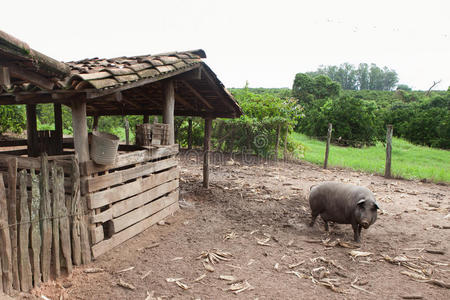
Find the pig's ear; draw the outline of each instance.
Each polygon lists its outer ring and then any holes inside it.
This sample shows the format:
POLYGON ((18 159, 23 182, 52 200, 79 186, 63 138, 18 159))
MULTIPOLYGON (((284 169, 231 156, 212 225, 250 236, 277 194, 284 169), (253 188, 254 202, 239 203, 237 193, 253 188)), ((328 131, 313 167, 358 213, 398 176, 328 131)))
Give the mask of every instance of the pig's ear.
POLYGON ((362 199, 358 201, 357 204, 359 206, 363 206, 366 201, 365 199, 362 199))
POLYGON ((376 209, 380 209, 377 203, 375 202, 374 201, 374 205, 376 209))

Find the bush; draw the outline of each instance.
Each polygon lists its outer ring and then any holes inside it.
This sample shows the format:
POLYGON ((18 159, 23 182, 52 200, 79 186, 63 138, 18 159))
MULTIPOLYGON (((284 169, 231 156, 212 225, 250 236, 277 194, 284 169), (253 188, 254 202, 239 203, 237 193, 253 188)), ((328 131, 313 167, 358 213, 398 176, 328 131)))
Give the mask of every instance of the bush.
POLYGON ((300 131, 312 137, 325 138, 327 135, 328 123, 332 123, 333 127, 333 132, 332 137, 333 141, 352 146, 373 145, 378 141, 384 138, 383 120, 377 114, 378 107, 374 101, 367 101, 354 97, 345 96, 335 99, 324 99, 314 101, 306 112, 304 117, 299 124, 300 131))
POLYGON ((15 133, 20 133, 26 128, 25 107, 24 105, 0 105, 0 134, 5 132, 9 130, 15 133))

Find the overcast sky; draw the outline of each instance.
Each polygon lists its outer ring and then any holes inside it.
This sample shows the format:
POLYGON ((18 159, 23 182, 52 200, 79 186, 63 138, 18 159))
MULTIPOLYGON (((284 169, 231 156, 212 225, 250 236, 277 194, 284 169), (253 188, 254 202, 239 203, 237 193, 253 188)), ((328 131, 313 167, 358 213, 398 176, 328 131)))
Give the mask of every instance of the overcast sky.
POLYGON ((250 87, 291 87, 296 73, 316 70, 321 65, 337 65, 347 62, 357 65, 362 62, 374 63, 381 67, 386 66, 397 71, 400 81, 416 89, 428 89, 434 81, 443 80, 437 89, 446 90, 450 83, 450 0, 385 0, 369 1, 363 0, 255 1, 235 0, 221 1, 136 1, 132 0, 110 1, 10 1, 2 1, 1 7, 0 29, 26 42, 33 48, 49 56, 62 61, 78 60, 83 58, 129 56, 203 48, 208 56, 206 61, 226 87, 243 87, 248 79, 250 87))

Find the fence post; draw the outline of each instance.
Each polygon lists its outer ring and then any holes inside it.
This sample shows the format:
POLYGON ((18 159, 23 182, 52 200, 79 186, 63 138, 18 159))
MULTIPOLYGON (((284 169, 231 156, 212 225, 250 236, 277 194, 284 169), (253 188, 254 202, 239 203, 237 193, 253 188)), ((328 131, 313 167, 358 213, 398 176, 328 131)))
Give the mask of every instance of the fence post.
POLYGON ((391 178, 391 161, 392 143, 393 129, 393 125, 387 125, 386 142, 386 154, 385 173, 385 177, 387 178, 391 178))
POLYGON ((188 150, 191 150, 192 148, 192 129, 193 123, 192 118, 189 118, 188 121, 188 150))
POLYGON ((332 125, 330 122, 328 125, 327 139, 326 148, 324 163, 324 169, 327 169, 328 160, 331 137, 332 129, 332 125))
POLYGON ((275 154, 275 161, 278 161, 278 156, 279 142, 281 131, 281 126, 282 125, 278 124, 276 136, 275 154))

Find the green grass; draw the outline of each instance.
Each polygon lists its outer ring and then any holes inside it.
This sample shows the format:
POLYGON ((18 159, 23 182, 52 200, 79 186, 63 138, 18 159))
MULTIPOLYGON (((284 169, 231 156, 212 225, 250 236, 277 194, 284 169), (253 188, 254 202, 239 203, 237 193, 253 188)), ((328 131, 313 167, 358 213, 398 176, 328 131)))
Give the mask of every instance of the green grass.
MULTIPOLYGON (((426 179, 436 182, 445 182, 450 183, 450 151, 414 145, 402 139, 393 138, 392 151, 392 162, 391 171, 394 176, 409 179, 426 179)), ((362 148, 342 147, 331 144, 328 163, 329 166, 342 167, 373 173, 384 174, 385 160, 385 147, 381 142, 375 146, 362 148)), ((304 145, 305 149, 305 160, 316 164, 323 165, 325 150, 325 142, 309 138, 305 135, 294 132, 291 137, 298 142, 304 145)))

